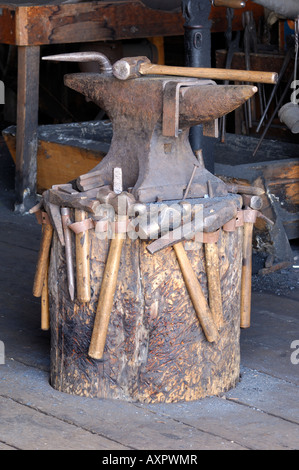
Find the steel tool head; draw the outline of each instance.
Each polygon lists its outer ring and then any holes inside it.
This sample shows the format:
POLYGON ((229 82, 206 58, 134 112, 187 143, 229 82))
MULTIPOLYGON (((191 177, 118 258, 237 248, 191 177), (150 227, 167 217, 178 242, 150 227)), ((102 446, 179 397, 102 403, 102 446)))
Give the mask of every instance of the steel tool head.
POLYGON ((101 72, 110 75, 112 74, 112 66, 108 58, 104 54, 97 52, 81 52, 61 54, 49 56, 42 57, 42 60, 54 61, 73 62, 97 62, 101 68, 101 72))

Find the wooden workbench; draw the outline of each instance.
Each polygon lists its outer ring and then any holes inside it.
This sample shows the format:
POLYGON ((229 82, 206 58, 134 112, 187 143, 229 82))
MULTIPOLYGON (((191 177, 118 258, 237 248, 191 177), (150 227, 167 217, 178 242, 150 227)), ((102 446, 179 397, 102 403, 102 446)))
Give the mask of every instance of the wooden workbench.
MULTIPOLYGON (((111 40, 118 40, 159 36, 176 36, 184 34, 184 21, 181 11, 167 11, 155 10, 145 7, 140 0, 116 1, 104 2, 100 1, 63 4, 57 1, 49 2, 41 0, 26 3, 16 0, 12 3, 0 3, 0 43, 18 46, 18 84, 16 171, 16 183, 17 205, 21 213, 34 203, 36 188, 36 164, 37 142, 40 45, 80 43, 111 40)), ((226 31, 225 8, 212 8, 211 14, 212 24, 212 31, 226 31)), ((236 11, 236 15, 233 25, 233 29, 241 29, 241 11, 236 11)), ((260 15, 262 7, 255 6, 255 14, 260 15)), ((248 2, 247 8, 252 8, 252 3, 248 2)))

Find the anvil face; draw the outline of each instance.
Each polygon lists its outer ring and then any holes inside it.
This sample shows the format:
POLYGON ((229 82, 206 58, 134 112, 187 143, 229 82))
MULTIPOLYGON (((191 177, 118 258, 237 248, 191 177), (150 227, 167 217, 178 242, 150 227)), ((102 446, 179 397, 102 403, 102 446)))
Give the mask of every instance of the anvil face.
MULTIPOLYGON (((101 74, 73 74, 65 76, 65 84, 87 96, 107 112, 113 126, 113 136, 110 149, 105 158, 94 168, 99 175, 99 185, 111 184, 114 167, 122 167, 124 191, 131 187, 134 197, 141 202, 154 202, 158 199, 168 200, 181 199, 187 186, 194 167, 199 164, 190 146, 188 137, 190 127, 212 121, 237 108, 254 94, 252 86, 218 86, 214 82, 205 80, 167 77, 145 77, 124 81, 101 74)), ((226 185, 201 166, 196 172, 189 194, 190 198, 203 197, 210 192, 215 196, 227 196, 226 185)))

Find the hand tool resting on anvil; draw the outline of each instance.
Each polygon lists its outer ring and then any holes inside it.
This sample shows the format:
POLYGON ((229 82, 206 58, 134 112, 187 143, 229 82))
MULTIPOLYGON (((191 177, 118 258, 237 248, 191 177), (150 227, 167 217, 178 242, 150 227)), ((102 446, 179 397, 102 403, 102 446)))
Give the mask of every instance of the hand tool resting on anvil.
POLYGON ((152 64, 147 57, 129 57, 118 60, 113 66, 113 75, 120 80, 126 80, 147 75, 168 75, 210 79, 217 80, 241 81, 248 82, 275 84, 277 80, 277 72, 265 72, 246 70, 223 69, 219 68, 189 67, 182 67, 162 65, 152 64))
MULTIPOLYGON (((207 125, 235 109, 255 94, 257 90, 255 86, 217 85, 214 81, 174 77, 156 76, 142 77, 127 81, 119 80, 112 75, 111 69, 107 65, 103 73, 97 74, 78 73, 65 76, 65 84, 86 96, 106 111, 113 124, 113 136, 109 152, 103 160, 89 173, 78 178, 77 186, 82 191, 106 185, 112 185, 113 168, 118 167, 122 169, 124 190, 132 189, 132 194, 138 202, 154 202, 158 199, 166 200, 181 199, 186 188, 193 168, 198 162, 188 141, 190 127, 200 124, 207 125)), ((227 196, 227 186, 204 168, 197 172, 189 192, 189 198, 203 197, 207 192, 208 180, 215 196, 227 196)), ((101 54, 77 53, 51 57, 52 60, 98 60, 107 64, 107 58, 101 54)))

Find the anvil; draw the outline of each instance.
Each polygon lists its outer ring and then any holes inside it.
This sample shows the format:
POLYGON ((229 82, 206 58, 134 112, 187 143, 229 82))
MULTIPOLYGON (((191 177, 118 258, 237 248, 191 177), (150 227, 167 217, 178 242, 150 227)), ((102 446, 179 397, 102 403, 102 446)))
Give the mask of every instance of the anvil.
POLYGON ((66 75, 64 81, 67 86, 83 94, 105 111, 112 122, 113 134, 111 145, 108 154, 89 174, 80 176, 77 181, 79 190, 113 184, 113 170, 116 166, 122 169, 124 191, 130 190, 137 201, 146 203, 161 200, 175 200, 183 197, 195 165, 199 167, 188 190, 188 198, 201 198, 212 193, 214 197, 227 196, 227 187, 223 182, 201 166, 191 148, 189 141, 189 131, 191 127, 199 124, 208 125, 241 105, 256 93, 257 88, 249 85, 217 85, 215 81, 180 77, 158 76, 148 76, 125 81, 115 78, 109 67, 101 73, 79 73, 66 75), (92 186, 86 185, 92 178, 92 186))

